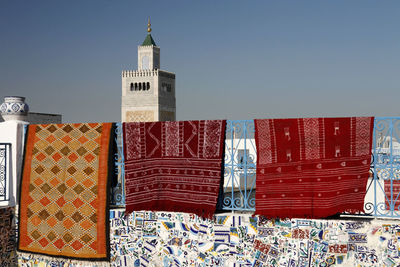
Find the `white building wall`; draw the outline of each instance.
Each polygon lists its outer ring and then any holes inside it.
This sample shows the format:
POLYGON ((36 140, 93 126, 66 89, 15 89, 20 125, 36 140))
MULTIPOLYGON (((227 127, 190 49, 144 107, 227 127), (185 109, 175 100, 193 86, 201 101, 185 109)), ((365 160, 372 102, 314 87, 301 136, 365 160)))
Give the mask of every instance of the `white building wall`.
POLYGON ((8 201, 0 201, 0 207, 13 206, 17 205, 17 189, 19 185, 19 181, 21 173, 22 167, 23 154, 24 142, 24 125, 29 123, 18 121, 8 121, 0 123, 0 143, 11 143, 11 161, 8 167, 10 171, 8 173, 8 179, 6 182, 6 190, 10 193, 8 201))
POLYGON ((158 85, 158 70, 141 70, 137 71, 122 71, 122 95, 121 116, 122 122, 131 121, 158 121, 159 108, 158 101, 158 94, 159 90, 158 85), (140 83, 144 83, 149 82, 150 86, 149 90, 131 90, 131 84, 140 83))
POLYGON ((175 97, 175 74, 169 72, 158 70, 140 70, 136 71, 122 71, 122 92, 121 115, 121 119, 123 122, 136 121, 158 121, 175 120, 176 116, 175 112, 176 108, 175 97), (150 90, 131 90, 131 84, 142 83, 150 84, 150 90))

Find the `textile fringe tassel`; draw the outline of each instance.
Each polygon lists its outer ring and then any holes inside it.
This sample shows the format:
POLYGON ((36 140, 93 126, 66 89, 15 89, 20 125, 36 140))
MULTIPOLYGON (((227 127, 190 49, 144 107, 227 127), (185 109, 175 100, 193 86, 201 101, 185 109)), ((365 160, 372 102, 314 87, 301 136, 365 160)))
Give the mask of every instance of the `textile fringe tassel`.
POLYGON ((58 265, 56 266, 84 267, 88 266, 99 267, 106 267, 110 266, 110 262, 102 261, 97 261, 70 259, 48 256, 44 255, 34 254, 18 251, 17 252, 17 253, 19 260, 25 261, 33 261, 37 264, 40 262, 46 262, 47 264, 52 263, 52 264, 56 263, 58 265))

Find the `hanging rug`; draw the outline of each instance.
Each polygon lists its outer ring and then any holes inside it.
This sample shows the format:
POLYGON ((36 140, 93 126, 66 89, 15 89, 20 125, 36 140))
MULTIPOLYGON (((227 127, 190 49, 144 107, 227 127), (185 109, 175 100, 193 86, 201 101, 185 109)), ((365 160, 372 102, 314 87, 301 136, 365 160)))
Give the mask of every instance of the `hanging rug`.
POLYGON ((18 250, 22 252, 42 254, 52 257, 62 257, 70 259, 103 261, 109 259, 109 218, 108 213, 109 183, 113 168, 112 162, 114 156, 111 149, 114 139, 113 125, 109 123, 79 123, 75 124, 55 124, 29 125, 26 135, 25 153, 21 186, 19 214, 19 231, 18 250))
POLYGON ((288 119, 271 119, 255 120, 257 156, 256 205, 256 214, 272 217, 291 218, 295 217, 322 218, 347 211, 352 212, 362 212, 364 207, 364 200, 371 159, 371 148, 374 117, 350 117, 348 118, 310 118, 288 119))
POLYGON ((207 218, 212 217, 215 211, 221 182, 221 172, 223 161, 223 151, 225 128, 225 120, 205 120, 201 121, 151 122, 135 122, 123 124, 126 192, 126 212, 141 210, 186 212, 194 213, 207 218))

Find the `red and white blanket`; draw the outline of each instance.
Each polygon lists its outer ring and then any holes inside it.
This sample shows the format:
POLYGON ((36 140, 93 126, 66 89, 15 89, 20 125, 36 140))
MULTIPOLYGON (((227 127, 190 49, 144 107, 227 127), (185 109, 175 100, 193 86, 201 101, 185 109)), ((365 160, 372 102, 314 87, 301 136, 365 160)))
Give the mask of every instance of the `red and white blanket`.
POLYGON ((125 165, 126 197, 126 211, 144 210, 163 211, 190 212, 205 217, 211 217, 215 212, 220 185, 223 162, 223 147, 226 121, 222 120, 205 120, 200 121, 152 122, 132 122, 123 124, 123 130, 125 165))
POLYGON ((345 211, 363 211, 363 205, 371 157, 371 148, 374 117, 352 117, 350 118, 312 118, 290 119, 273 119, 255 120, 257 156, 256 205, 256 214, 272 217, 296 217, 319 218, 330 216, 345 211))

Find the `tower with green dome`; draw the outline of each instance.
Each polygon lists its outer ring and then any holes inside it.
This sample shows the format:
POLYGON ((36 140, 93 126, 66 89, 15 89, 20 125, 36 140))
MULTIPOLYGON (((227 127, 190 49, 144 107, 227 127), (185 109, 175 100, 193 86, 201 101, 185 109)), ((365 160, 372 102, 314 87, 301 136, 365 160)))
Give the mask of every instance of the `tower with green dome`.
POLYGON ((151 24, 149 18, 147 26, 147 35, 142 44, 138 46, 138 69, 131 71, 122 71, 122 93, 121 118, 123 122, 138 121, 174 121, 176 117, 175 84, 175 74, 160 69, 160 49, 156 44, 151 34, 151 24))

